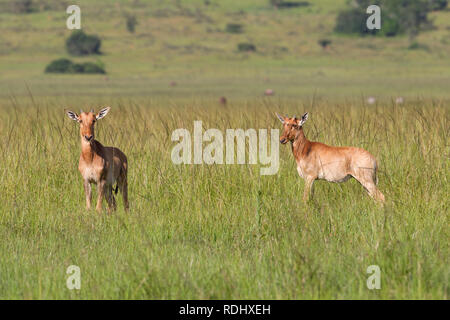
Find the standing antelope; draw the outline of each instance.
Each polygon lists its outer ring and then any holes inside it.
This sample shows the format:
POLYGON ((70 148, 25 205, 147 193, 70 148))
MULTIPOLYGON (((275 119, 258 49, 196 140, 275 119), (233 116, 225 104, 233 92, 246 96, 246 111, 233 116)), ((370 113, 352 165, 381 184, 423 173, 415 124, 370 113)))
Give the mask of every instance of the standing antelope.
POLYGON ((73 120, 79 122, 80 126, 81 146, 81 153, 78 168, 83 179, 86 198, 86 206, 89 211, 91 204, 92 194, 91 183, 97 184, 98 193, 96 209, 99 213, 102 209, 102 202, 104 196, 108 204, 108 212, 116 209, 116 202, 113 193, 113 184, 117 183, 115 191, 116 195, 119 188, 122 193, 125 210, 129 209, 128 198, 127 171, 128 167, 126 155, 120 150, 114 147, 104 147, 101 143, 94 139, 94 126, 96 121, 106 116, 111 107, 101 109, 96 115, 93 111, 89 112, 83 112, 79 115, 71 111, 67 111, 68 117, 73 120))
POLYGON ((276 114, 279 119, 283 124, 283 131, 280 141, 281 145, 291 141, 292 151, 297 164, 297 169, 299 176, 305 179, 305 187, 303 199, 306 203, 312 190, 313 184, 316 179, 322 179, 332 182, 344 182, 353 177, 358 180, 372 198, 377 201, 384 202, 384 195, 376 188, 377 176, 376 178, 377 164, 376 159, 367 151, 361 148, 349 147, 337 147, 329 146, 319 142, 314 142, 310 141, 305 137, 302 126, 308 118, 308 113, 305 113, 300 119, 284 117, 276 114))

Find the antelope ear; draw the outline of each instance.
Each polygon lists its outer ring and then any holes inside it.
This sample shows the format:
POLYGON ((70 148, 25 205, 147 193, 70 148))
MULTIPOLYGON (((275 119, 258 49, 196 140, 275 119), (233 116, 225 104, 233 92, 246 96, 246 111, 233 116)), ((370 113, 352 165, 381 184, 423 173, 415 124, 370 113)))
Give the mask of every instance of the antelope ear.
POLYGON ((307 112, 300 118, 302 119, 298 120, 298 125, 301 126, 305 123, 308 118, 308 114, 307 112))
POLYGON ((102 119, 102 118, 106 116, 110 109, 110 107, 106 107, 106 108, 101 109, 96 116, 96 120, 102 119))
POLYGON ((68 110, 66 113, 68 117, 72 120, 77 121, 79 121, 79 117, 75 112, 68 110))
POLYGON ((275 113, 279 120, 280 120, 284 125, 285 121, 284 117, 280 115, 277 113, 275 113))

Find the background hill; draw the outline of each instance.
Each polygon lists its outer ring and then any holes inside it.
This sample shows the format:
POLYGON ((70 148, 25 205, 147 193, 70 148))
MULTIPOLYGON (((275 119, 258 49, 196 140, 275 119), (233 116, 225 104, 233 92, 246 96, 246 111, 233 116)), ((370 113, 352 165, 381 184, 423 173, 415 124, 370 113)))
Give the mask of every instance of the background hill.
POLYGON ((397 96, 448 98, 450 78, 450 10, 429 13, 436 29, 420 33, 417 39, 418 49, 408 49, 410 43, 406 35, 391 38, 367 36, 363 37, 337 35, 333 32, 337 13, 350 5, 344 0, 330 0, 312 1, 308 5, 283 9, 275 9, 268 0, 221 1, 211 0, 195 0, 189 1, 173 0, 71 1, 82 8, 82 31, 97 35, 102 39, 101 56, 81 58, 76 61, 102 61, 107 71, 107 76, 79 75, 56 75, 44 74, 45 67, 51 60, 68 56, 65 47, 65 40, 72 32, 66 28, 65 2, 56 1, 34 1, 42 7, 38 12, 19 14, 8 12, 10 1, 1 0, 0 27, 0 97, 28 95, 27 84, 33 95, 54 96, 128 96, 208 97, 215 98, 221 96, 247 98, 261 96, 266 88, 272 88, 278 97, 316 97, 345 98, 366 95, 389 98, 397 96), (125 15, 134 15, 138 23, 134 33, 127 32, 125 15), (237 45, 248 41, 256 46, 256 52, 238 52, 237 45), (242 24, 242 33, 236 34, 226 32, 226 24, 242 24), (317 42, 322 39, 331 40, 331 45, 324 50, 317 42))

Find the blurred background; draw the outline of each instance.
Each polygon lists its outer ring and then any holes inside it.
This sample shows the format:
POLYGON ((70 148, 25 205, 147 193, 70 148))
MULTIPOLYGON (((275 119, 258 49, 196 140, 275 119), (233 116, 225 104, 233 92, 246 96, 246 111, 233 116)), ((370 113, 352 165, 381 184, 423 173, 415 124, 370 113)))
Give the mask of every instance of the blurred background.
POLYGON ((115 97, 187 99, 210 98, 219 102, 266 97, 273 99, 294 98, 355 99, 389 99, 394 100, 424 98, 448 99, 450 95, 450 13, 447 0, 353 0, 309 0, 98 0, 94 1, 20 0, 0 0, 0 99, 7 100, 34 97, 58 97, 63 100, 74 98, 103 101, 115 97), (366 7, 371 4, 381 5, 382 29, 373 33, 366 29, 366 7), (81 31, 68 30, 66 8, 74 3, 81 8, 81 31))

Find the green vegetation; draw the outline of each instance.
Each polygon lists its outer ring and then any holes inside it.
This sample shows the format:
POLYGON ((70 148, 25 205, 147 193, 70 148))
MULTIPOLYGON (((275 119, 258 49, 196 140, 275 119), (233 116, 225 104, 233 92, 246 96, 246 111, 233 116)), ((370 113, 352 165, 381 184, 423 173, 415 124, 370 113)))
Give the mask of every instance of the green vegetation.
POLYGON ((102 64, 100 63, 84 62, 86 63, 81 64, 82 68, 82 69, 81 73, 94 74, 102 74, 106 73, 102 64))
POLYGON ((328 39, 320 39, 319 38, 318 43, 323 49, 325 49, 331 45, 332 41, 328 39))
POLYGON ((54 60, 46 67, 45 72, 48 73, 77 73, 98 74, 102 74, 106 73, 102 65, 90 62, 80 63, 82 64, 74 63, 70 59, 61 58, 63 59, 54 60))
POLYGON ((448 4, 448 0, 430 0, 429 2, 430 6, 430 10, 444 10, 446 9, 448 4))
POLYGON ((410 38, 417 36, 420 31, 428 29, 432 27, 431 22, 428 17, 429 11, 438 9, 442 10, 447 4, 439 1, 421 0, 380 0, 376 1, 364 0, 356 0, 352 8, 343 10, 337 17, 335 31, 343 33, 370 34, 380 34, 386 36, 394 36, 398 34, 405 33, 409 34, 410 38), (366 22, 368 15, 366 12, 367 7, 373 4, 379 5, 382 11, 382 26, 381 30, 368 30, 366 26, 366 22))
POLYGON ((127 14, 125 16, 126 21, 126 25, 127 29, 130 33, 134 33, 137 25, 138 23, 137 19, 135 15, 127 14))
POLYGON ((276 8, 280 9, 293 8, 305 6, 309 6, 310 4, 309 2, 305 1, 295 1, 275 0, 269 0, 270 4, 276 8))
POLYGON ((10 8, 11 12, 20 14, 25 13, 30 13, 34 11, 33 4, 31 0, 17 0, 15 1, 11 1, 10 4, 10 8))
POLYGON ((66 41, 66 46, 68 53, 75 56, 79 56, 95 54, 100 54, 101 41, 99 37, 94 35, 89 35, 85 34, 82 30, 75 30, 66 41))
POLYGON ((45 72, 50 73, 72 73, 74 68, 74 65, 72 61, 68 59, 62 58, 60 59, 52 61, 47 67, 46 66, 45 72))
POLYGON ((0 12, 4 13, 23 14, 27 14, 41 12, 51 10, 58 10, 65 11, 65 10, 69 4, 64 0, 0 0, 0 12))
MULTIPOLYGON (((80 0, 83 32, 101 37, 101 59, 107 66, 108 75, 56 74, 42 72, 50 61, 66 57, 65 41, 73 32, 67 29, 65 9, 39 10, 20 15, 0 10, 0 136, 0 227, 3 240, 0 244, 0 298, 54 299, 120 298, 251 299, 267 298, 448 299, 449 256, 448 231, 449 195, 450 45, 450 10, 439 10, 426 13, 434 28, 416 34, 413 44, 405 34, 394 37, 361 37, 334 33, 337 15, 349 7, 346 0, 311 1, 309 5, 276 10, 268 1, 255 0, 235 1, 199 0, 161 1, 111 0, 80 0), (311 112, 305 131, 309 139, 335 145, 349 145, 366 148, 377 157, 380 166, 379 187, 388 200, 384 209, 375 204, 354 179, 342 184, 316 183, 314 198, 305 206, 301 200, 304 183, 298 176, 289 146, 280 146, 280 170, 275 176, 259 176, 259 165, 174 165, 170 158, 172 146, 171 133, 176 128, 192 128, 194 120, 202 120, 204 128, 282 129, 273 112, 292 115, 311 112), (77 124, 66 117, 64 109, 85 109, 112 105, 109 116, 97 123, 96 137, 101 143, 119 147, 128 155, 131 211, 125 215, 119 196, 118 211, 110 216, 84 210, 84 191, 77 167, 80 149, 77 124), (73 264, 81 268, 82 291, 71 291, 66 288, 66 268, 73 264), (366 289, 366 268, 373 264, 381 266, 381 290, 366 289), (140 25, 132 34, 124 25, 124 11, 135 16, 140 25), (224 29, 230 22, 244 26, 245 32, 231 34, 224 29), (237 50, 239 43, 251 43, 257 50, 248 54, 237 50), (366 104, 366 96, 376 97, 376 104, 366 104), (332 41, 325 51, 320 40, 332 41), (272 96, 263 96, 267 89, 277 93, 272 96)), ((77 66, 89 62, 90 56, 77 56, 77 66)), ((10 2, 0 0, 1 7, 10 2)))
MULTIPOLYGON (((336 25, 334 30, 339 33, 350 34, 365 34, 369 32, 366 25, 367 15, 364 7, 359 7, 355 8, 347 9, 339 13, 336 20, 336 25)), ((369 31, 372 32, 376 31, 369 31)))
POLYGON ((246 43, 247 42, 243 43, 239 43, 237 47, 239 52, 252 52, 256 51, 256 47, 255 45, 251 43, 246 43))
POLYGON ((230 23, 226 25, 226 32, 231 33, 238 34, 243 32, 243 28, 241 24, 230 23))

